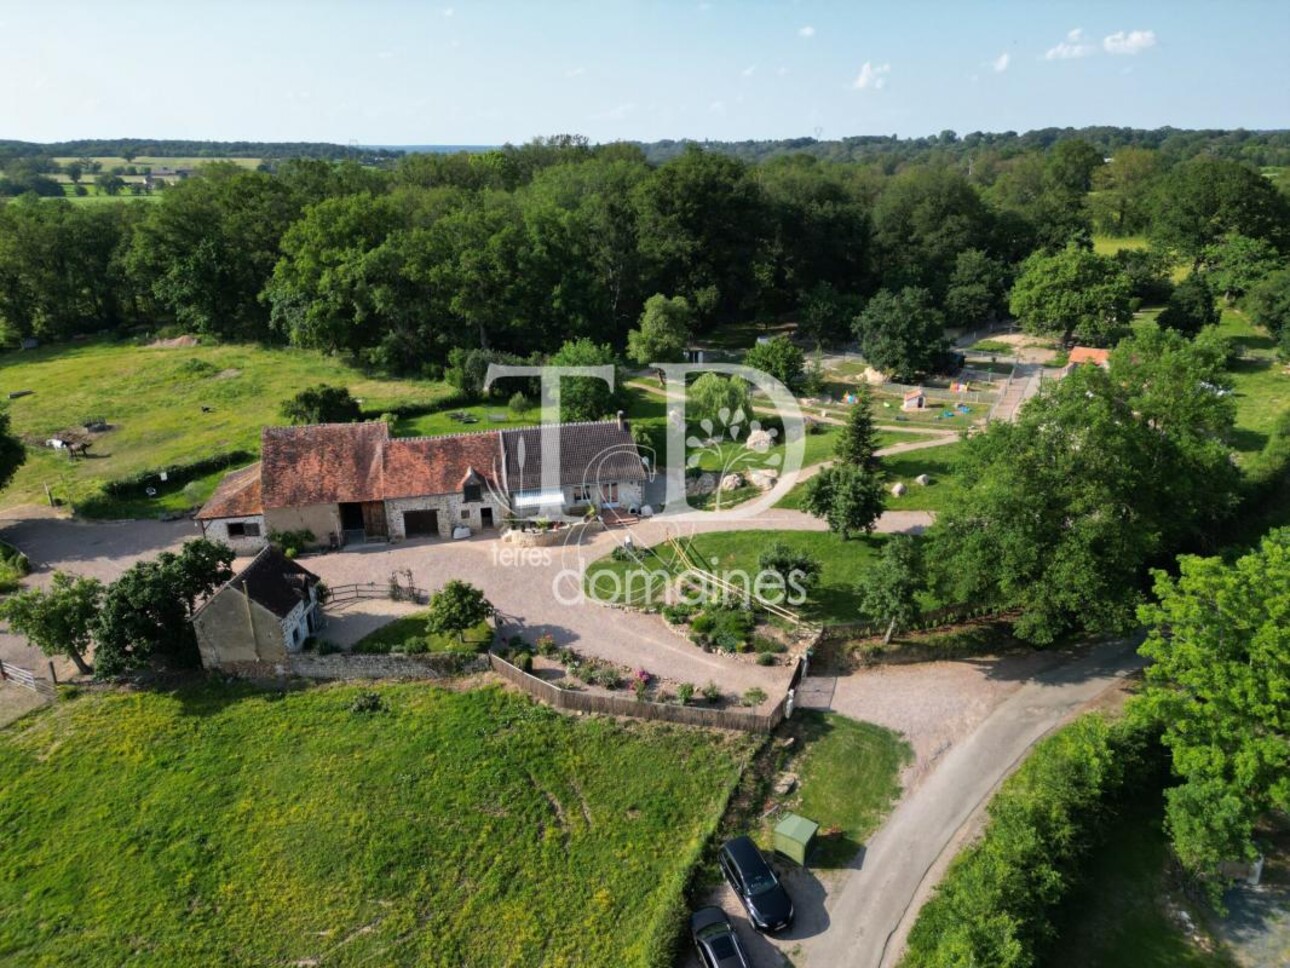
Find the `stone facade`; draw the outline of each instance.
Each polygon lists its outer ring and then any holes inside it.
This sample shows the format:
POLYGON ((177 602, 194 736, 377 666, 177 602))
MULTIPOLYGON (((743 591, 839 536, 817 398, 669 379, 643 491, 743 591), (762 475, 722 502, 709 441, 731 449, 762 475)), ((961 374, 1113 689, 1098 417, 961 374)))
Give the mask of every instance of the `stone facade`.
POLYGON ((221 518, 202 522, 204 537, 214 541, 226 544, 239 554, 247 554, 259 550, 267 545, 267 528, 263 514, 240 517, 221 518), (246 533, 254 530, 254 534, 246 533))
POLYGON ((492 508, 492 529, 501 525, 507 513, 503 507, 497 503, 487 490, 483 490, 479 502, 466 502, 461 493, 395 499, 385 501, 390 540, 404 540, 407 536, 404 514, 408 511, 433 510, 438 512, 438 524, 440 537, 451 538, 453 528, 462 525, 468 526, 476 533, 487 530, 482 519, 482 508, 492 508))
POLYGON ((217 594, 198 612, 193 621, 203 666, 210 669, 222 669, 230 664, 251 663, 285 663, 287 652, 283 623, 277 616, 238 590, 226 588, 217 594))

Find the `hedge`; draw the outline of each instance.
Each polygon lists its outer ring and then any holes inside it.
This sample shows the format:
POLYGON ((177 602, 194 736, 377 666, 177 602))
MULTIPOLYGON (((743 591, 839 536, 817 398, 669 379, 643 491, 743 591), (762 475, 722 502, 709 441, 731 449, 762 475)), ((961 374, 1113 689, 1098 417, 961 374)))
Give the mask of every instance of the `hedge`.
POLYGON ((255 459, 256 455, 248 451, 238 449, 191 462, 174 464, 159 468, 148 469, 126 477, 107 482, 101 488, 105 495, 116 498, 140 497, 146 495, 146 488, 159 484, 161 475, 165 473, 167 486, 183 485, 194 479, 205 476, 215 471, 249 463, 255 459))
POLYGON ((988 808, 990 821, 981 839, 956 859, 911 930, 902 968, 941 968, 988 964, 992 968, 1027 968, 1041 962, 1054 933, 1051 916, 1078 877, 1083 859, 1097 844, 1129 785, 1163 776, 1156 735, 1148 728, 1123 720, 1112 723, 1099 713, 1087 714, 1039 744, 1017 772, 1006 781, 988 808))

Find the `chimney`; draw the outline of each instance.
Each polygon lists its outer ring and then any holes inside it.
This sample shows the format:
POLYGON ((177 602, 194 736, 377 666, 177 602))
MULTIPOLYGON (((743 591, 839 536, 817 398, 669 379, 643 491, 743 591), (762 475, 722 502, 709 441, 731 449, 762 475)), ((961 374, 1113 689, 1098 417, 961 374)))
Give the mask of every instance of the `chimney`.
POLYGON ((620 431, 626 429, 625 412, 620 409, 616 413, 617 426, 620 431))

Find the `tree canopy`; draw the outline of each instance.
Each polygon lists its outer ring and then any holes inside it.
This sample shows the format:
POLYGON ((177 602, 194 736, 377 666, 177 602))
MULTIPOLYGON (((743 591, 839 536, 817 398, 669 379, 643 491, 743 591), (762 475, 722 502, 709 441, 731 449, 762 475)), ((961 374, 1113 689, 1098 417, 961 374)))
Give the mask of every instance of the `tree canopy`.
POLYGON ((883 289, 875 295, 854 322, 854 329, 866 360, 876 369, 896 382, 912 382, 921 374, 933 370, 948 344, 944 336, 944 321, 941 314, 933 305, 931 293, 926 289, 907 287, 895 293, 883 289))
POLYGON ((1211 877, 1222 860, 1252 859, 1257 852, 1253 843, 1254 825, 1266 812, 1290 812, 1290 629, 1290 529, 1282 529, 1265 536, 1259 548, 1229 564, 1218 558, 1181 557, 1177 578, 1156 571, 1155 603, 1140 608, 1139 619, 1151 629, 1141 653, 1152 661, 1146 668, 1147 686, 1134 708, 1163 727, 1163 742, 1171 751, 1174 771, 1184 782, 1166 791, 1168 828, 1178 857, 1194 872, 1211 877))
POLYGON ((861 466, 837 464, 824 467, 806 482, 802 506, 807 513, 826 521, 830 530, 845 540, 864 534, 872 533, 885 505, 885 495, 880 474, 861 466))
POLYGON ((1036 253, 1025 260, 1012 290, 1009 303, 1010 309, 1028 333, 1056 336, 1065 341, 1075 340, 1104 346, 1131 317, 1129 280, 1114 260, 1073 245, 1053 255, 1036 253))

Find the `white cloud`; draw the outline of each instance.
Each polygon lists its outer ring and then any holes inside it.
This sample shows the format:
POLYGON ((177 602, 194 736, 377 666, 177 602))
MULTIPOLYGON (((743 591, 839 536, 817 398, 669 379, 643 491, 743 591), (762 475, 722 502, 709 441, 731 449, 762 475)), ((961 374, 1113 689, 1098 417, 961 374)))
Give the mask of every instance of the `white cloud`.
POLYGON ((585 67, 579 66, 574 68, 568 69, 564 73, 565 78, 574 78, 585 74, 585 67))
POLYGON ((756 71, 756 65, 750 65, 741 72, 742 76, 747 77, 753 76, 756 71))
POLYGON ((1087 42, 1082 28, 1076 28, 1068 32, 1066 40, 1051 48, 1045 54, 1045 60, 1071 59, 1084 57, 1096 53, 1097 47, 1087 42))
POLYGON ((442 16, 446 18, 450 18, 454 16, 455 12, 454 8, 450 7, 442 8, 441 12, 442 16))
POLYGON ((814 27, 810 25, 805 25, 797 31, 799 37, 810 39, 815 35, 816 31, 814 27))
POLYGON ((1156 42, 1156 36, 1153 30, 1134 30, 1129 32, 1119 31, 1104 38, 1103 47, 1108 53, 1132 55, 1155 46, 1156 42))
POLYGON ((1010 62, 1010 53, 1004 52, 990 63, 995 73, 1000 73, 1004 72, 1008 69, 1010 62))
POLYGON ((868 89, 880 90, 886 86, 886 76, 891 70, 890 64, 874 65, 868 61, 863 64, 859 74, 853 84, 853 88, 861 90, 868 89))

